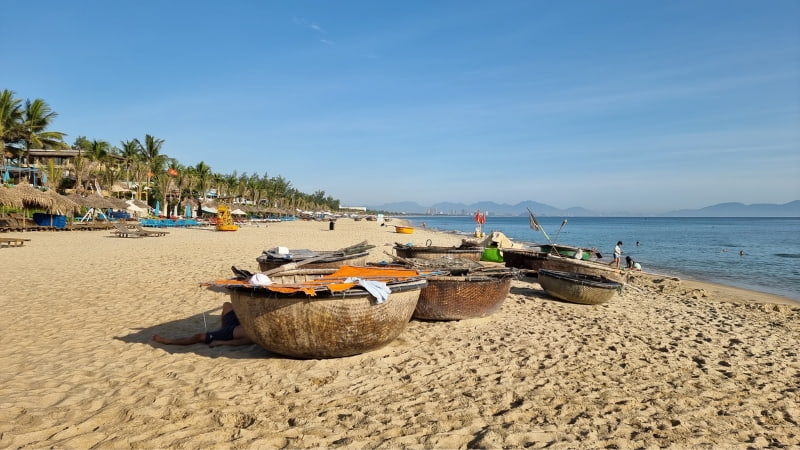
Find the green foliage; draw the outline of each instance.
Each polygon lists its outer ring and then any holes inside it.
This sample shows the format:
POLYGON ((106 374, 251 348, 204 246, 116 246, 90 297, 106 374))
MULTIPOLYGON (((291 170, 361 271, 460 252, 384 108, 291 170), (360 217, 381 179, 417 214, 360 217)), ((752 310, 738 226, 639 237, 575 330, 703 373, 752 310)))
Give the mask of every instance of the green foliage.
MULTIPOLYGON (((72 187, 80 189, 84 178, 102 180, 106 186, 122 179, 138 184, 137 196, 141 198, 143 186, 150 182, 153 190, 149 203, 162 198, 165 204, 171 178, 164 172, 169 168, 178 172, 174 180, 183 197, 204 196, 209 189, 216 189, 221 198, 245 197, 256 203, 284 209, 318 209, 339 210, 339 201, 319 190, 312 194, 302 193, 293 188, 289 181, 280 176, 269 177, 266 171, 262 175, 233 172, 229 174, 214 173, 209 165, 202 161, 193 166, 185 166, 161 152, 166 140, 147 134, 143 141, 136 139, 120 142, 121 148, 113 147, 106 141, 77 136, 71 147, 82 151, 74 160, 77 183, 63 177, 63 172, 48 167, 48 181, 51 186, 57 186, 59 190, 72 187)), ((64 141, 65 133, 48 130, 57 115, 43 99, 23 100, 16 98, 13 91, 7 89, 0 92, 0 148, 4 161, 6 152, 17 158, 24 154, 28 160, 29 149, 64 149, 71 148, 64 141)))

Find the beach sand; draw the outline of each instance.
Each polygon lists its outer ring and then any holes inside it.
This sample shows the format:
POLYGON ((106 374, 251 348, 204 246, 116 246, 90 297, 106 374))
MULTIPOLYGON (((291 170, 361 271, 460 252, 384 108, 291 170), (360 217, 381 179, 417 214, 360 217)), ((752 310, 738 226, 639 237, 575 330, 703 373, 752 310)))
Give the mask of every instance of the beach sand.
POLYGON ((32 239, 22 247, 2 248, 2 303, 5 313, 0 340, 0 448, 273 448, 277 447, 414 448, 646 448, 659 447, 752 448, 800 446, 800 305, 782 297, 656 275, 638 274, 621 294, 605 305, 589 306, 556 301, 545 294, 533 277, 515 280, 501 311, 487 318, 448 322, 412 321, 398 339, 382 349, 348 358, 300 361, 272 354, 254 345, 237 347, 167 346, 151 342, 152 335, 181 336, 216 328, 225 294, 202 288, 199 283, 232 276, 230 265, 254 271, 260 251, 277 246, 330 251, 365 240, 375 245, 369 260, 388 260, 393 242, 455 246, 462 238, 418 229, 411 235, 393 233, 394 227, 342 219, 331 232, 327 222, 277 223, 226 233, 202 229, 171 229, 167 237, 115 238, 107 231, 12 233, 32 239))

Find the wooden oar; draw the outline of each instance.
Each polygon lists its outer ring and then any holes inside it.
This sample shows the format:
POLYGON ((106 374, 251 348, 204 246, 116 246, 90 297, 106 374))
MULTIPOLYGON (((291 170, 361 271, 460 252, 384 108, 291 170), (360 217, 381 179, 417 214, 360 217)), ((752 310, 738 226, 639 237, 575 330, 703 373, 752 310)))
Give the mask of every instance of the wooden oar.
POLYGON ((402 262, 403 263, 413 267, 417 265, 416 263, 407 259, 397 256, 385 251, 383 251, 383 253, 391 257, 393 260, 402 262))
POLYGON ((325 258, 329 257, 329 255, 320 255, 315 257, 309 258, 301 261, 288 263, 266 271, 261 273, 268 275, 295 269, 298 267, 321 260, 325 258))

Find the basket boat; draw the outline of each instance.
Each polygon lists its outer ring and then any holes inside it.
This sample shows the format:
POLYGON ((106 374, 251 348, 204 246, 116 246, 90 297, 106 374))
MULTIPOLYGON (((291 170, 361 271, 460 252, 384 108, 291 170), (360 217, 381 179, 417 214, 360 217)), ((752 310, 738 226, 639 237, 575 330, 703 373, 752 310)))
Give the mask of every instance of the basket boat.
POLYGON ((289 263, 295 263, 302 264, 305 268, 310 269, 337 268, 343 265, 361 266, 365 264, 366 260, 369 255, 369 249, 374 248, 374 245, 369 245, 365 241, 340 250, 330 251, 315 251, 303 249, 289 249, 287 254, 281 254, 277 251, 267 250, 263 251, 261 255, 256 258, 260 271, 268 271, 289 263), (313 258, 314 262, 302 263, 313 258))
POLYGON ((407 234, 412 234, 414 230, 414 228, 413 227, 405 226, 397 226, 396 224, 395 229, 396 233, 407 234))
POLYGON ((239 320, 250 338, 268 351, 295 358, 332 358, 350 356, 380 348, 392 341, 404 330, 414 311, 421 291, 427 283, 424 275, 415 270, 343 266, 338 269, 302 269, 269 275, 274 284, 266 286, 251 286, 247 281, 223 280, 208 285, 227 289, 239 320), (345 281, 350 277, 384 282, 392 293, 381 304, 367 291, 359 285, 345 281))
POLYGON ((524 249, 507 248, 503 250, 503 259, 506 267, 532 270, 537 271, 542 268, 544 262, 547 258, 548 253, 539 251, 524 249))
POLYGON ((460 258, 480 261, 484 248, 480 246, 476 246, 466 243, 456 247, 438 246, 431 245, 429 240, 426 246, 416 246, 398 243, 393 247, 397 255, 402 258, 418 258, 437 259, 443 257, 460 258))
POLYGON ((605 277, 613 281, 623 283, 627 282, 627 272, 621 271, 606 264, 599 262, 582 260, 555 255, 555 254, 522 249, 503 249, 503 256, 506 267, 525 269, 536 271, 543 269, 568 272, 605 277))
MULTIPOLYGON (((388 254, 397 261, 390 266, 411 268, 430 272, 427 286, 422 289, 413 318, 427 320, 457 320, 489 316, 498 310, 508 295, 514 273, 513 269, 497 268, 489 268, 479 262, 469 259, 442 257, 438 259, 414 258, 402 258, 388 254)), ((378 266, 386 267, 388 263, 374 263, 378 266)))
POLYGON ((401 267, 414 269, 427 272, 437 272, 443 275, 447 274, 456 276, 461 275, 465 275, 472 271, 483 269, 485 266, 478 261, 467 259, 446 257, 432 258, 403 258, 384 252, 394 260, 393 264, 384 261, 367 263, 367 265, 381 267, 401 267))
POLYGON ((587 261, 564 257, 549 254, 543 261, 540 271, 543 269, 554 271, 561 271, 602 277, 618 283, 625 283, 627 280, 628 272, 618 270, 604 263, 591 261, 587 261))
POLYGON ((471 274, 459 276, 432 276, 427 279, 428 285, 421 291, 417 305, 413 315, 414 319, 435 320, 456 320, 485 317, 494 313, 500 309, 509 292, 513 275, 509 269, 498 273, 484 274, 471 274))
POLYGON ((594 305, 604 303, 610 300, 616 292, 622 289, 623 284, 608 279, 604 277, 544 269, 539 269, 538 274, 539 283, 546 292, 554 297, 574 303, 594 305))

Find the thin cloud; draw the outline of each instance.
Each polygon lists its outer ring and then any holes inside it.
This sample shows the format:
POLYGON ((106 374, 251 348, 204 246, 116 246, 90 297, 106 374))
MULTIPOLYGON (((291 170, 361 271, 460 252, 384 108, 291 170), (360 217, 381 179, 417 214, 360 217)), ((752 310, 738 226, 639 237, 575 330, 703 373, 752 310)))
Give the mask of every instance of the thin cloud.
POLYGON ((315 31, 321 33, 325 34, 327 33, 322 27, 303 18, 294 18, 293 20, 295 24, 315 31))

